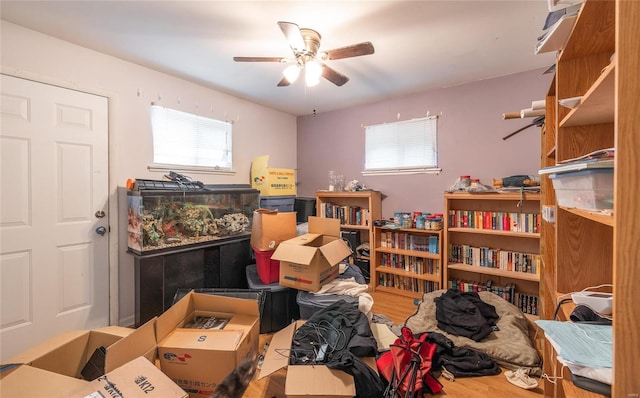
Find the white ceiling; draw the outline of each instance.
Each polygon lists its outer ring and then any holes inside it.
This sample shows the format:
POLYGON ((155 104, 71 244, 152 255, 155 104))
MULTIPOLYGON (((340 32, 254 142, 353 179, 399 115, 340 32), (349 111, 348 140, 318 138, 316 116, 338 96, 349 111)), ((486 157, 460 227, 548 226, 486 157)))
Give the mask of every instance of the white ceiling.
POLYGON ((295 115, 307 115, 380 100, 410 93, 471 82, 553 65, 554 53, 534 55, 535 45, 549 11, 547 0, 448 1, 383 1, 361 0, 339 1, 94 1, 86 0, 64 1, 15 1, 1 0, 0 13, 1 19, 89 48, 196 82, 205 86, 295 115), (277 21, 286 21, 317 30, 322 36, 321 51, 367 41, 373 42, 375 54, 325 62, 351 80, 339 88, 323 78, 317 87, 305 88, 302 79, 288 87, 277 87, 285 65, 277 63, 235 63, 233 56, 289 57, 293 53, 278 25, 277 21))

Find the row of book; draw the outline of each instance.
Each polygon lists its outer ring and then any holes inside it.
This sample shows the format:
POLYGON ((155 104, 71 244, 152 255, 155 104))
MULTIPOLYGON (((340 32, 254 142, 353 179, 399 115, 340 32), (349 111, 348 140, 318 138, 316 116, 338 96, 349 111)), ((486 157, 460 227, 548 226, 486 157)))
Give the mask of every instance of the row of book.
POLYGON ((541 216, 540 213, 497 212, 469 210, 449 210, 448 217, 448 223, 449 227, 458 228, 470 228, 490 230, 535 233, 540 233, 541 216))
POLYGON ((457 263, 469 265, 499 269, 509 271, 539 274, 541 266, 541 257, 539 254, 525 253, 485 247, 476 247, 469 245, 462 245, 450 244, 448 250, 448 259, 449 263, 457 263))
POLYGON ((440 261, 435 259, 431 259, 420 257, 387 253, 379 253, 380 257, 380 265, 391 268, 400 269, 417 274, 425 274, 440 275, 440 261))
POLYGON ((390 274, 380 273, 378 280, 380 286, 391 287, 412 292, 425 293, 431 292, 440 289, 440 283, 432 281, 427 281, 409 277, 390 274))
POLYGON ((437 254, 439 251, 439 240, 437 235, 419 235, 402 232, 381 231, 380 234, 380 246, 386 248, 391 248, 427 252, 437 254))
POLYGON ((341 224, 346 225, 359 225, 366 226, 370 225, 370 220, 369 209, 358 207, 360 206, 347 206, 339 205, 328 202, 321 207, 321 217, 340 219, 341 224))
POLYGON ((539 300, 537 296, 518 293, 516 293, 516 297, 517 296, 515 305, 524 313, 534 315, 539 315, 539 300))
POLYGON ((504 287, 493 285, 492 281, 489 281, 483 284, 478 282, 459 280, 455 279, 449 281, 449 288, 457 289, 463 292, 472 292, 489 291, 499 296, 519 308, 521 312, 528 314, 535 315, 539 315, 539 300, 538 296, 516 292, 516 284, 508 284, 504 287))

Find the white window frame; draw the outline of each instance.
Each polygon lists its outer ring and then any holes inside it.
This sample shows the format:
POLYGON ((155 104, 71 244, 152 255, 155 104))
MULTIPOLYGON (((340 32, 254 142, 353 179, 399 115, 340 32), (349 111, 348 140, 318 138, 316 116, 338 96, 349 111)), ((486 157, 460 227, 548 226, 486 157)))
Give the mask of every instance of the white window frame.
POLYGON ((365 168, 361 175, 367 176, 372 175, 426 174, 436 174, 442 171, 438 166, 437 128, 438 115, 428 117, 369 126, 365 126, 365 168))
POLYGON ((234 174, 232 160, 232 123, 160 106, 152 103, 150 110, 150 115, 153 143, 153 162, 147 167, 151 171, 187 171, 217 174, 234 174), (218 152, 216 158, 208 157, 207 154, 214 154, 218 152), (176 154, 177 149, 182 152, 176 154))

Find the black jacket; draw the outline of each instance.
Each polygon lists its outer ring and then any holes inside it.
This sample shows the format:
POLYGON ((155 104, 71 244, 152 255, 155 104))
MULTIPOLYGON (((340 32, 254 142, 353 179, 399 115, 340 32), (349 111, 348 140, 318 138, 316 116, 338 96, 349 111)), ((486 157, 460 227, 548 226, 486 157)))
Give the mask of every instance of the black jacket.
POLYGON ((495 307, 482 301, 477 292, 461 292, 455 289, 448 289, 444 294, 434 299, 436 306, 436 318, 438 322, 438 328, 446 332, 456 335, 470 338, 475 341, 480 341, 489 334, 496 328, 496 322, 499 317, 496 312, 495 307))
POLYGON ((369 325, 368 319, 356 306, 343 300, 339 300, 333 304, 313 314, 295 333, 292 347, 291 364, 325 364, 330 368, 343 370, 354 377, 357 397, 381 397, 385 387, 382 380, 360 357, 375 357, 377 353, 377 343, 369 325))

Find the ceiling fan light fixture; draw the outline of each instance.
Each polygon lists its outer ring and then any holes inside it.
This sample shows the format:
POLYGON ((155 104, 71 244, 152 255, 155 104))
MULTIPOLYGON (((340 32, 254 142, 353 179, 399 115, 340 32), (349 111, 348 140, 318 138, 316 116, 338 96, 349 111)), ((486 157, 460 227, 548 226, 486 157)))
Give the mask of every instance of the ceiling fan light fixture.
POLYGON ((291 65, 284 69, 283 74, 289 83, 292 83, 296 81, 300 73, 300 69, 299 66, 294 64, 295 65, 291 65))
POLYGON ((322 67, 315 61, 310 61, 305 64, 305 82, 308 87, 312 87, 318 85, 319 83, 322 72, 322 67))

